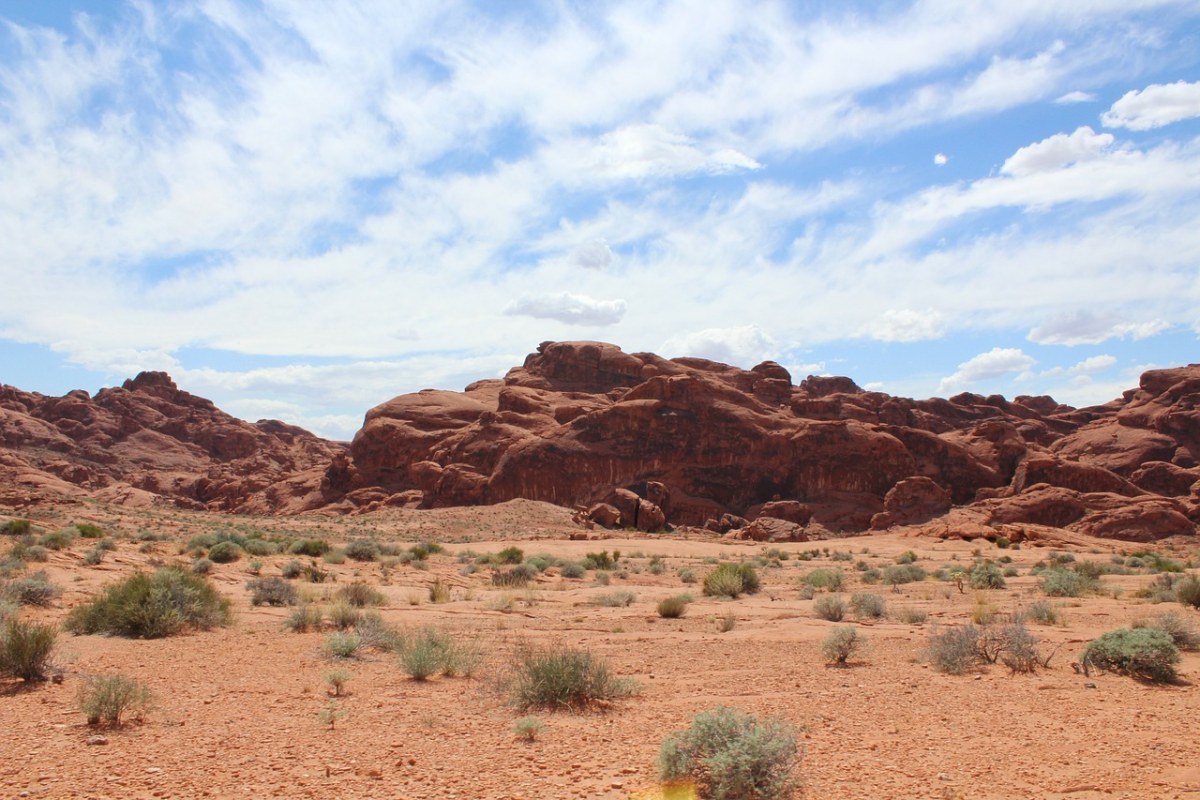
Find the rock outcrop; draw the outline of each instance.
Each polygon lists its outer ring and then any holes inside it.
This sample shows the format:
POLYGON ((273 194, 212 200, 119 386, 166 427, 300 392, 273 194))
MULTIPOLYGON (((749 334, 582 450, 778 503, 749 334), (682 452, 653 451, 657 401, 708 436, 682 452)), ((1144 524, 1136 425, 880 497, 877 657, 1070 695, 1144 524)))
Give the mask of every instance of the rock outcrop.
POLYGON ((121 502, 153 502, 164 499, 188 508, 255 513, 295 511, 327 501, 319 485, 326 478, 326 491, 339 495, 349 485, 353 468, 344 445, 327 441, 299 428, 272 419, 250 424, 222 412, 209 401, 180 390, 165 372, 144 372, 117 388, 104 388, 93 397, 80 389, 55 398, 0 385, 0 446, 6 456, 0 466, 6 493, 16 506, 24 493, 46 491, 68 496, 91 495, 121 502))

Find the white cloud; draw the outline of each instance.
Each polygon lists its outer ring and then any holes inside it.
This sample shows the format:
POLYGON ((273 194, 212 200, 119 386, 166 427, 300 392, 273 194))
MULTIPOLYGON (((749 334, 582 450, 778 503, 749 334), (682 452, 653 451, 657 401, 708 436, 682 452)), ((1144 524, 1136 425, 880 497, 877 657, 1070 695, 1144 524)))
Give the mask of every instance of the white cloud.
POLYGON ((1098 344, 1113 338, 1129 338, 1140 340, 1159 334, 1171 327, 1170 323, 1160 319, 1132 322, 1121 318, 1114 313, 1101 313, 1089 311, 1076 311, 1055 317, 1031 329, 1028 335, 1029 340, 1038 344, 1075 346, 1085 344, 1098 344))
POLYGON ((1089 126, 1083 126, 1071 134, 1056 134, 1039 142, 1021 148, 1002 164, 1001 172, 1009 175, 1020 176, 1060 169, 1074 164, 1102 158, 1113 145, 1115 138, 1110 134, 1096 134, 1089 126))
POLYGON ((1148 130, 1164 126, 1185 119, 1200 117, 1200 81, 1192 83, 1181 80, 1172 84, 1153 84, 1140 91, 1136 90, 1128 92, 1113 104, 1109 111, 1105 112, 1101 118, 1105 127, 1122 127, 1134 130, 1148 130))
POLYGON ((1091 93, 1078 90, 1066 93, 1055 99, 1054 103, 1062 105, 1085 103, 1096 101, 1097 97, 1091 93))
POLYGON ((942 380, 938 390, 939 394, 952 393, 978 382, 1028 372, 1037 361, 1018 348, 1002 348, 996 347, 986 353, 982 353, 960 364, 956 372, 942 380))
POLYGON ((1106 354, 1089 357, 1079 362, 1070 368, 1068 372, 1074 375, 1090 375, 1105 371, 1114 365, 1117 361, 1116 357, 1106 354))
POLYGON ((772 358, 778 348, 772 338, 755 324, 735 327, 712 328, 672 337, 662 344, 658 351, 669 357, 686 356, 699 357, 741 367, 748 368, 772 358))
POLYGON ((935 310, 918 311, 911 309, 889 309, 870 322, 866 329, 868 335, 875 340, 887 342, 913 342, 939 338, 943 332, 943 316, 935 310))
POLYGON ((603 240, 595 240, 578 247, 571 255, 571 261, 578 266, 590 269, 603 269, 611 265, 613 258, 613 254, 607 243, 603 240))
POLYGON ((761 169, 762 164, 730 147, 709 151, 699 146, 689 137, 668 131, 658 125, 641 124, 625 126, 602 136, 591 156, 593 169, 601 174, 619 178, 633 178, 658 177, 696 173, 721 174, 737 171, 761 169))
POLYGON ((949 159, 944 153, 938 152, 933 158, 933 163, 938 166, 943 166, 947 164, 949 159))
POLYGON ((623 299, 607 300, 598 300, 584 295, 563 292, 554 294, 528 295, 520 298, 508 307, 504 313, 510 315, 522 315, 536 318, 556 320, 570 325, 604 326, 616 324, 625 315, 627 304, 623 299))

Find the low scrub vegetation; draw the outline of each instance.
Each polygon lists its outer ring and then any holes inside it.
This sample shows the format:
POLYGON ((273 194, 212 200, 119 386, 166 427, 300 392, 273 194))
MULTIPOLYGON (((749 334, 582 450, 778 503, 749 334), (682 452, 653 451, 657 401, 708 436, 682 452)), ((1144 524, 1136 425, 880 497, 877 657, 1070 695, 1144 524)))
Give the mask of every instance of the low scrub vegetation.
POLYGON ((266 605, 271 606, 287 606, 296 605, 298 601, 298 594, 294 586, 280 577, 271 576, 255 578, 249 581, 247 587, 251 593, 251 605, 256 606, 266 605))
POLYGON ((1179 652, 1170 634, 1155 628, 1111 630, 1088 644, 1080 658, 1080 664, 1086 675, 1093 669, 1126 675, 1150 682, 1170 682, 1176 679, 1175 665, 1180 661, 1179 652))
POLYGON ((784 720, 772 718, 760 720, 751 715, 734 709, 721 707, 696 715, 688 729, 674 733, 663 742, 659 756, 660 778, 669 784, 690 785, 699 800, 781 800, 792 797, 796 787, 796 772, 801 756, 794 728, 784 720))
POLYGON ((735 599, 742 594, 754 594, 760 590, 761 582, 753 566, 747 563, 735 564, 726 562, 718 565, 716 569, 706 575, 703 582, 703 593, 707 596, 726 597, 735 599))
POLYGON ((545 647, 527 646, 520 648, 515 658, 508 683, 512 704, 520 710, 540 707, 551 709, 584 709, 636 694, 639 688, 633 680, 615 676, 606 662, 589 652, 562 645, 545 647))
POLYGON ((820 618, 829 621, 837 622, 842 620, 846 613, 847 607, 845 602, 840 595, 824 595, 814 600, 813 605, 814 614, 820 618))
POLYGON ((66 628, 76 634, 107 634, 135 638, 162 638, 189 629, 207 629, 228 624, 231 618, 229 604, 206 579, 175 568, 161 568, 153 573, 136 573, 118 583, 106 587, 98 598, 71 611, 66 620, 66 628))
POLYGON ((1031 673, 1040 668, 1047 668, 1054 653, 1044 657, 1040 651, 1037 640, 1019 620, 1003 624, 987 625, 969 624, 935 631, 931 635, 927 650, 928 656, 936 670, 949 674, 962 674, 983 665, 1002 663, 1014 673, 1031 673))
POLYGON ((439 674, 449 677, 463 676, 470 677, 477 672, 483 661, 484 653, 477 637, 458 635, 437 627, 425 626, 413 632, 401 635, 397 641, 396 650, 401 667, 413 680, 422 681, 439 674))
POLYGON ((856 629, 849 625, 835 627, 821 643, 821 651, 828 664, 843 666, 847 664, 849 658, 857 652, 861 645, 861 640, 856 629))
POLYGON ((687 607, 691 600, 690 596, 686 595, 676 595, 662 600, 656 605, 656 610, 660 617, 673 619, 682 617, 686 612, 687 607))
POLYGON ((9 617, 0 628, 0 677, 14 677, 26 682, 42 681, 47 678, 51 669, 58 631, 53 626, 24 621, 14 615, 9 617))
POLYGON ((139 680, 118 674, 90 676, 80 687, 77 699, 80 709, 84 713, 88 724, 93 726, 103 724, 119 727, 131 717, 140 720, 152 705, 152 696, 147 686, 139 680))
POLYGON ((61 593, 61 589, 50 582, 47 575, 43 570, 31 575, 5 582, 0 588, 0 597, 5 597, 20 605, 45 606, 51 605, 54 599, 61 593))

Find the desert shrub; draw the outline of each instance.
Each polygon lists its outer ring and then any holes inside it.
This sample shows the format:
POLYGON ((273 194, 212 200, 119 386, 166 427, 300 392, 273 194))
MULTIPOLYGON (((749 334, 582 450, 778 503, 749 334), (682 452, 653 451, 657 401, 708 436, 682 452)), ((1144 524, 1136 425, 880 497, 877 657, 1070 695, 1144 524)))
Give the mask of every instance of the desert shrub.
POLYGON ((1180 614, 1173 612, 1166 612, 1149 619, 1138 619, 1130 626, 1135 629, 1148 628, 1160 630, 1168 634, 1178 649, 1183 650, 1193 650, 1200 649, 1200 634, 1187 618, 1180 614))
POLYGON ((521 564, 524 560, 524 552, 518 547, 514 546, 510 546, 499 551, 494 558, 494 563, 504 565, 514 565, 521 564))
POLYGON ((918 560, 918 556, 912 550, 907 550, 896 557, 895 562, 900 565, 911 564, 918 560))
POLYGON ((133 638, 158 638, 172 635, 188 628, 205 629, 228 624, 230 620, 229 604, 204 577, 190 574, 177 567, 161 568, 153 573, 138 572, 119 582, 106 587, 98 598, 71 611, 66 620, 66 628, 76 634, 104 633, 133 638))
POLYGON ((104 531, 99 527, 90 523, 76 523, 75 528, 83 538, 98 539, 104 537, 104 531))
POLYGON ((898 590, 899 585, 925 580, 926 574, 924 570, 914 564, 888 566, 884 569, 882 579, 884 583, 892 586, 894 590, 898 590))
POLYGON ((41 681, 46 679, 51 668, 57 635, 55 627, 21 620, 15 616, 10 616, 0 628, 0 677, 15 677, 27 682, 41 681))
POLYGON ((258 559, 252 559, 247 566, 247 572, 252 575, 256 576, 260 575, 264 563, 258 559))
POLYGON ((1098 585, 1097 580, 1070 569, 1054 568, 1043 573, 1039 586, 1044 593, 1052 597, 1079 597, 1094 591, 1098 585))
POLYGON ((582 565, 574 562, 569 562, 562 565, 560 569, 560 575, 565 578, 574 579, 583 577, 587 572, 582 565))
POLYGON ((944 673, 957 675, 965 673, 977 664, 977 650, 978 628, 973 623, 962 626, 932 631, 927 648, 927 654, 935 669, 944 673))
POLYGON ((294 579, 300 577, 304 572, 304 566, 298 560, 290 560, 281 567, 281 574, 284 579, 294 579))
POLYGON ((347 557, 355 561, 366 562, 376 561, 379 557, 381 553, 379 543, 371 539, 358 539, 352 541, 346 545, 344 552, 347 557))
POLYGON ((580 709, 636 694, 639 688, 636 683, 628 679, 614 676, 606 662, 587 651, 575 649, 565 645, 555 645, 547 647, 524 646, 517 651, 508 683, 512 702, 520 710, 538 707, 557 709, 580 709))
POLYGON ((362 618, 362 612, 344 599, 339 599, 330 606, 328 614, 330 622, 334 627, 340 630, 348 629, 356 626, 362 618))
POLYGON ((321 559, 326 563, 336 565, 344 564, 346 560, 346 555, 344 551, 340 549, 334 548, 327 552, 321 559))
POLYGON ((403 642, 403 637, 385 623, 380 615, 374 612, 368 612, 363 614, 353 628, 360 638, 361 647, 386 652, 398 652, 403 642))
POLYGON ((319 606, 309 603, 302 603, 288 615, 283 626, 289 630, 300 633, 320 629, 323 621, 323 612, 319 606))
POLYGON ((214 562, 209 559, 204 557, 200 557, 193 560, 190 568, 192 573, 196 575, 207 575, 213 570, 214 562))
POLYGON ((708 596, 727 597, 735 599, 743 593, 752 594, 759 592, 761 584, 760 580, 753 566, 747 563, 735 564, 726 562, 719 564, 717 568, 705 576, 703 584, 703 593, 708 596))
POLYGON ((1085 672, 1089 674, 1092 668, 1123 674, 1151 682, 1167 682, 1176 679, 1175 665, 1180 661, 1179 652, 1170 635, 1164 631, 1152 628, 1137 629, 1119 629, 1107 632, 1088 644, 1080 658, 1080 662, 1085 672))
POLYGON ((1022 617, 1042 625, 1056 625, 1061 623, 1061 615, 1053 605, 1046 601, 1035 601, 1028 606, 1022 614, 1022 617))
POLYGON ((11 519, 4 523, 0 528, 0 535, 24 536, 30 533, 32 528, 31 522, 27 519, 18 519, 11 519))
POLYGON ((248 538, 241 547, 248 555, 261 557, 277 553, 279 549, 278 545, 273 542, 259 538, 248 538))
POLYGON ((38 541, 40 545, 51 550, 59 551, 69 548, 74 542, 77 536, 75 529, 70 528, 44 534, 38 541))
POLYGON ((435 542, 421 542, 410 547, 407 552, 412 555, 416 561, 424 561, 431 555, 443 553, 446 551, 443 546, 435 542))
POLYGON ((830 664, 845 665, 861 644, 857 631, 853 626, 846 625, 835 627, 822 642, 821 647, 822 654, 830 664))
POLYGON ((19 606, 13 601, 0 593, 0 624, 5 622, 10 618, 15 617, 19 611, 19 606))
POLYGON ((280 577, 269 576, 252 579, 247 583, 247 587, 251 594, 251 605, 256 606, 264 605, 275 606, 286 606, 295 605, 298 601, 298 595, 294 586, 280 577))
POLYGON ((84 714, 89 725, 109 724, 118 727, 131 715, 140 718, 152 706, 152 696, 147 686, 141 681, 119 674, 90 676, 79 688, 77 699, 80 709, 84 714))
POLYGON ((310 583, 323 583, 329 579, 330 573, 326 570, 322 569, 314 559, 302 568, 302 574, 310 583))
POLYGON ((353 676, 348 670, 340 669, 335 669, 325 673, 325 680, 331 690, 334 697, 341 697, 345 692, 345 686, 353 676))
POLYGON ((994 652, 999 661, 1009 668, 1012 673, 1032 673, 1045 664, 1038 648, 1038 641, 1019 620, 1001 626, 996 637, 999 641, 994 652))
POLYGON ((529 715, 516 720, 513 725, 513 732, 515 737, 521 741, 530 742, 534 741, 544 728, 544 724, 535 716, 529 715))
POLYGON ((814 589, 823 589, 833 592, 841 591, 844 583, 844 575, 840 569, 816 569, 804 576, 802 582, 814 589))
POLYGON ((43 570, 31 575, 9 581, 0 586, 0 595, 11 598, 14 602, 20 605, 29 605, 45 607, 51 605, 54 599, 61 593, 61 589, 50 582, 47 575, 43 570))
POLYGON ((838 595, 823 595, 813 601, 813 611, 819 618, 830 621, 836 622, 841 621, 844 617, 847 609, 845 601, 838 595))
POLYGON ((336 631, 327 637, 323 647, 324 652, 327 657, 335 659, 348 659, 357 658, 361 643, 359 636, 355 632, 343 631, 336 631))
POLYGON ((685 595, 676 595, 662 600, 657 604, 656 609, 660 617, 673 619, 682 617, 686 613, 686 609, 691 599, 685 595))
POLYGON ((608 607, 626 607, 632 604, 636 598, 636 594, 628 590, 623 590, 597 596, 591 601, 593 605, 608 607))
POLYGON ((322 556, 332 548, 327 541, 319 539, 301 539, 293 542, 288 548, 288 552, 293 555, 302 555, 315 558, 322 556))
POLYGON ((526 564, 521 563, 506 570, 494 570, 491 574, 492 585, 502 587, 517 587, 526 585, 537 577, 537 570, 526 564))
POLYGON ((905 624, 922 624, 927 620, 928 614, 925 610, 911 607, 906 607, 898 610, 895 614, 896 619, 905 624))
POLYGON ((451 598, 450 586, 444 581, 439 578, 434 581, 429 588, 429 598, 431 603, 438 604, 448 603, 451 598))
POLYGON ((47 548, 40 545, 31 545, 25 548, 23 555, 24 560, 34 562, 47 562, 49 557, 47 548))
POLYGON ((872 593, 856 592, 851 595, 850 607, 856 616, 863 618, 880 618, 886 615, 886 603, 880 595, 872 593))
POLYGON ((232 541, 220 541, 211 547, 208 552, 208 558, 215 563, 231 563, 237 561, 242 557, 243 551, 241 547, 232 541))
POLYGON ((376 589, 362 581, 356 581, 337 589, 333 598, 343 600, 350 605, 359 608, 371 606, 383 606, 386 602, 386 597, 376 589))
POLYGON ((400 637, 396 651, 402 668, 413 680, 422 681, 439 673, 451 677, 460 675, 471 676, 477 671, 483 659, 483 651, 476 638, 458 636, 437 627, 427 626, 400 637))
POLYGON ((696 715, 688 729, 671 734, 662 744, 659 756, 660 777, 664 782, 680 784, 691 783, 699 800, 783 800, 792 796, 796 786, 794 774, 801 758, 795 731, 788 722, 773 718, 760 720, 749 714, 725 707, 719 708, 696 715))
POLYGON ((973 566, 969 574, 969 584, 971 588, 979 590, 984 589, 1000 589, 1006 586, 1001 569, 995 564, 989 561, 981 561, 973 566))
POLYGON ((99 547, 95 547, 87 552, 81 562, 86 566, 95 566, 102 563, 105 551, 99 547))
POLYGON ((1178 603, 1200 609, 1200 579, 1194 576, 1190 575, 1174 583, 1173 588, 1174 596, 1178 603))
POLYGON ((596 585, 609 586, 611 581, 611 578, 609 573, 605 571, 597 571, 594 578, 596 585))

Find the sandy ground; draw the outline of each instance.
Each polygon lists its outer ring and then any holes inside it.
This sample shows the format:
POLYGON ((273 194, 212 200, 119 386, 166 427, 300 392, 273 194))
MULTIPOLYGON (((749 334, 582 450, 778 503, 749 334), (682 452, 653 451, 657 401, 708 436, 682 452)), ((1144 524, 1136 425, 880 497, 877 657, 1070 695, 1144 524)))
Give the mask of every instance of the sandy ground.
MULTIPOLYGON (((760 567, 764 591, 735 601, 709 599, 680 580, 681 568, 702 577, 716 559, 752 558, 768 546, 664 535, 576 542, 566 511, 533 503, 427 512, 398 511, 362 518, 255 519, 164 511, 120 510, 88 503, 24 514, 49 531, 76 521, 93 521, 114 535, 118 548, 96 567, 82 565, 87 540, 53 556, 45 568, 64 593, 53 608, 26 611, 34 619, 56 621, 102 586, 151 562, 190 563, 179 547, 192 534, 223 528, 297 532, 342 543, 367 534, 395 544, 437 539, 447 547, 423 569, 398 565, 386 576, 378 563, 327 565, 337 583, 303 586, 317 597, 357 578, 376 584, 388 600, 379 613, 398 629, 431 622, 483 640, 489 656, 479 677, 410 681, 388 653, 335 663, 321 655, 326 633, 291 633, 282 628, 288 609, 251 607, 245 587, 249 559, 214 567, 211 578, 234 603, 236 621, 227 628, 153 641, 61 635, 62 684, 0 685, 0 794, 9 797, 145 798, 158 797, 628 798, 655 784, 657 751, 666 734, 686 726, 693 714, 722 704, 786 718, 802 730, 801 798, 841 798, 1200 798, 1200 747, 1195 740, 1200 654, 1184 654, 1179 685, 1151 686, 1117 675, 1079 676, 1070 666, 1090 638, 1166 609, 1185 614, 1200 628, 1200 613, 1131 597, 1152 575, 1105 576, 1105 587, 1123 587, 1122 595, 1062 600, 1065 622, 1057 627, 1030 626, 1047 648, 1060 647, 1048 670, 1019 676, 998 665, 962 677, 939 674, 922 655, 934 626, 966 622, 978 602, 1008 613, 1043 597, 1028 569, 1049 551, 1033 547, 1000 551, 993 545, 894 533, 777 547, 793 555, 779 567, 760 567), (640 684, 641 693, 604 710, 583 713, 535 712, 545 727, 534 742, 517 741, 512 729, 517 717, 499 683, 515 645, 533 640, 585 647, 640 684), (925 624, 847 619, 867 641, 866 651, 848 668, 826 666, 818 647, 835 623, 819 620, 799 590, 801 576, 819 567, 841 567, 850 579, 842 595, 865 590, 883 595, 892 613, 907 606, 928 612, 925 624), (593 577, 562 579, 552 568, 527 590, 494 589, 487 568, 463 576, 459 551, 494 552, 510 543, 534 553, 577 559, 601 548, 623 552, 622 566, 603 587, 593 577), (929 572, 951 561, 970 563, 975 549, 992 558, 1008 555, 1020 574, 1005 589, 978 593, 932 579, 898 588, 860 585, 856 560, 882 568, 910 548, 929 572), (152 687, 157 705, 144 722, 101 731, 108 743, 94 746, 75 696, 86 675, 110 671, 137 677, 152 687), (332 700, 342 717, 331 728, 318 717, 330 704, 324 675, 336 667, 352 672, 347 696, 332 700), (661 619, 654 610, 658 600, 684 591, 695 597, 682 620, 661 619), (438 577, 453 584, 450 603, 430 604, 427 589, 438 577), (597 598, 624 589, 637 597, 627 608, 596 605, 597 598), (133 536, 147 529, 170 537, 144 553, 133 536), (801 562, 795 555, 815 547, 830 551, 801 562), (719 633, 717 620, 736 616, 734 630, 719 633), (665 571, 651 575, 649 557, 662 556, 665 571), (852 554, 852 561, 832 561, 838 551, 852 554)), ((1103 561, 1133 545, 1098 541, 1075 557, 1103 561)), ((263 557, 263 575, 277 575, 287 556, 263 557)), ((1196 545, 1175 543, 1175 558, 1198 558, 1196 545)))

